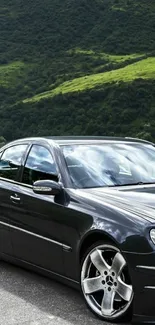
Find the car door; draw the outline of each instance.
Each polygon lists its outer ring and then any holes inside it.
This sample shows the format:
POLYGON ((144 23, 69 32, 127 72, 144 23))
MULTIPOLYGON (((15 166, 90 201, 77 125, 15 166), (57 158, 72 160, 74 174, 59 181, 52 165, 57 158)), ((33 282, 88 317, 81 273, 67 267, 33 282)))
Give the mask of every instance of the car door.
POLYGON ((53 175, 58 173, 57 166, 55 162, 54 156, 51 148, 37 144, 33 144, 27 158, 24 166, 20 183, 13 188, 12 197, 16 198, 12 202, 12 206, 14 213, 10 215, 12 227, 11 235, 13 246, 13 253, 16 258, 23 260, 28 263, 34 264, 42 268, 50 270, 54 272, 62 274, 64 273, 63 260, 63 211, 64 207, 62 202, 55 202, 54 197, 46 195, 39 195, 34 193, 32 186, 36 180, 45 179, 53 179, 58 180, 58 177, 53 175))
POLYGON ((9 216, 11 211, 10 210, 11 206, 10 201, 11 194, 16 183, 17 182, 18 174, 21 164, 23 155, 26 151, 27 147, 27 144, 19 144, 21 145, 17 145, 11 146, 2 151, 0 161, 0 252, 5 253, 3 254, 11 255, 13 254, 12 249, 10 231, 10 223, 9 216))

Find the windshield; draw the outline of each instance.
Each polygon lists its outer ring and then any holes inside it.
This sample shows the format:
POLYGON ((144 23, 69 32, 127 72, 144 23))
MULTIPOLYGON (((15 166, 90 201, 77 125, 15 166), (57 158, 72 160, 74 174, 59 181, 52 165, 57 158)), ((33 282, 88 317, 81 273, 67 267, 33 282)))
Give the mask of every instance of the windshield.
POLYGON ((155 183, 155 149, 152 145, 132 143, 106 143, 108 144, 94 145, 82 145, 70 145, 62 146, 63 152, 70 176, 73 183, 76 188, 90 188, 97 187, 129 185, 141 183, 155 183))

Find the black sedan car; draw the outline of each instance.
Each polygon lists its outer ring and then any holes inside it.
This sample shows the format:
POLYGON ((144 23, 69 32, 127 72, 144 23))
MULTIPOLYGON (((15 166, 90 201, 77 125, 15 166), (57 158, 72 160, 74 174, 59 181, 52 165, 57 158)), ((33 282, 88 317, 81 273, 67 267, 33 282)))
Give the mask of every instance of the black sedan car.
POLYGON ((155 149, 154 144, 141 140, 129 138, 89 137, 43 137, 21 139, 10 143, 0 149, 0 255, 2 259, 41 273, 81 289, 86 304, 95 315, 106 321, 118 322, 131 319, 140 323, 155 323, 155 149))

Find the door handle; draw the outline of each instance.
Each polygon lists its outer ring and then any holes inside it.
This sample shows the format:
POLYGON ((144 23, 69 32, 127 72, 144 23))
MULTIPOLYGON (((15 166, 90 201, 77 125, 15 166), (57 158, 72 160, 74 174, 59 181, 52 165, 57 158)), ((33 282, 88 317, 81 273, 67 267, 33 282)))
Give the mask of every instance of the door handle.
POLYGON ((21 198, 16 195, 15 196, 11 195, 10 198, 10 200, 16 203, 19 203, 21 199, 19 199, 21 198))

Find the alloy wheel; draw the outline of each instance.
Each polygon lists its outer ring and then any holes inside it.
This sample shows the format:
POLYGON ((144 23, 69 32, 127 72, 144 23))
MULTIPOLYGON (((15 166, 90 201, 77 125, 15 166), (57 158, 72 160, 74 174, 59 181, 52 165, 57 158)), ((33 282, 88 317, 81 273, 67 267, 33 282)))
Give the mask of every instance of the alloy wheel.
POLYGON ((91 309, 96 314, 101 317, 107 319, 114 319, 121 318, 126 312, 129 308, 131 304, 133 297, 133 288, 131 283, 128 269, 127 264, 123 256, 119 250, 115 247, 107 244, 103 244, 96 247, 91 250, 86 256, 82 265, 81 276, 81 285, 84 297, 88 305, 91 309))

